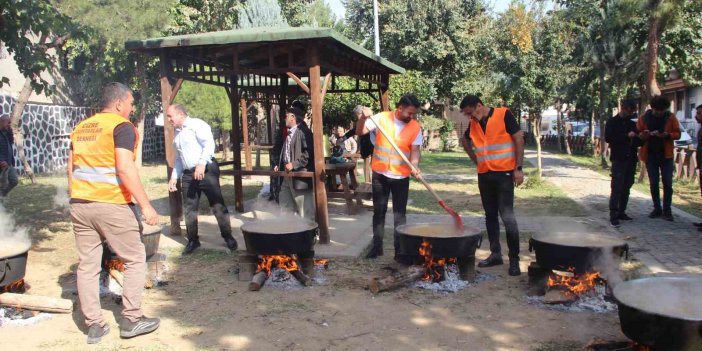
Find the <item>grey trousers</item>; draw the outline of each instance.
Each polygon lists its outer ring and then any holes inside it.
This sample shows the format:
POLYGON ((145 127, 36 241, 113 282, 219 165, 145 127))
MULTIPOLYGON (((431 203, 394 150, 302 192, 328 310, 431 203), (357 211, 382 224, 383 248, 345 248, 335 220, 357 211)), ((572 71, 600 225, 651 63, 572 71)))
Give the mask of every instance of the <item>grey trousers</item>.
POLYGON ((279 200, 279 204, 283 210, 296 213, 302 217, 314 221, 315 219, 314 195, 312 189, 300 190, 295 190, 293 187, 293 177, 284 177, 280 187, 279 200))

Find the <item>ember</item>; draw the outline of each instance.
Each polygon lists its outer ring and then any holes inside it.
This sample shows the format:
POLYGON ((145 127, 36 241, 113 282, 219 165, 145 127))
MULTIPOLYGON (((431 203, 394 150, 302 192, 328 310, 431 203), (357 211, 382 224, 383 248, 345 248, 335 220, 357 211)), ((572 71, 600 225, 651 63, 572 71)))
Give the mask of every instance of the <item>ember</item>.
POLYGON ((125 268, 124 264, 121 260, 117 259, 111 259, 107 261, 106 261, 105 265, 108 270, 112 270, 112 269, 116 270, 120 272, 124 272, 125 268))
POLYGON ((447 263, 456 263, 456 259, 452 258, 446 259, 442 258, 435 260, 432 255, 432 247, 430 243, 427 239, 423 239, 423 241, 419 248, 419 253, 424 259, 425 272, 421 279, 425 281, 439 282, 445 279, 445 268, 447 263))
POLYGON ((639 344, 632 341, 610 341, 599 338, 595 338, 591 341, 585 346, 584 350, 587 351, 653 351, 650 347, 639 344))
POLYGON ((3 287, 0 291, 0 293, 8 293, 6 292, 15 293, 23 293, 29 290, 29 285, 25 283, 25 279, 21 279, 3 287))
POLYGON ((601 284, 602 280, 600 277, 600 273, 596 272, 586 273, 577 277, 574 268, 569 268, 566 272, 556 273, 548 277, 547 284, 548 288, 551 289, 555 288, 563 291, 569 297, 580 296, 588 292, 595 290, 596 285, 601 284))

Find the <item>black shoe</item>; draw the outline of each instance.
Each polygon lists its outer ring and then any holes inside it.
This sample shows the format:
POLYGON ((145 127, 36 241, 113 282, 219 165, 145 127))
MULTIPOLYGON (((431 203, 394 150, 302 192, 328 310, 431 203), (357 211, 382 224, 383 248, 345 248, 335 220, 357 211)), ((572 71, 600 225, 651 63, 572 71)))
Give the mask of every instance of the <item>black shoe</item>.
POLYGON ((620 223, 618 218, 611 218, 610 220, 610 224, 615 227, 619 227, 620 225, 620 223))
POLYGON ((100 342, 102 337, 108 334, 110 330, 108 323, 101 327, 97 324, 95 324, 90 326, 88 331, 87 338, 87 344, 95 344, 100 342))
POLYGON ((662 213, 662 210, 660 208, 656 208, 647 216, 650 218, 656 218, 661 217, 662 213))
POLYGON ((702 228, 702 222, 694 222, 693 224, 695 227, 702 228))
POLYGON ((383 256, 383 249, 382 242, 374 242, 369 251, 364 258, 369 259, 374 259, 378 257, 379 256, 383 256))
POLYGON ((616 218, 620 220, 624 220, 629 221, 634 219, 630 217, 627 214, 623 213, 621 214, 616 218))
POLYGON ((413 264, 412 259, 412 258, 405 255, 400 255, 396 254, 394 257, 394 261, 401 265, 406 266, 410 266, 413 264))
POLYGON ((131 322, 127 319, 123 319, 120 328, 120 337, 125 338, 130 338, 149 333, 155 331, 159 327, 160 323, 160 318, 149 318, 142 316, 136 322, 131 322))
POLYGON ((673 222, 674 220, 673 216, 671 211, 664 211, 662 215, 662 219, 666 220, 667 221, 673 222))
POLYGON ((510 260, 509 265, 508 274, 511 276, 517 276, 521 275, 521 272, 518 260, 510 260))
POLYGON ((185 248, 182 253, 184 255, 188 255, 192 253, 193 251, 201 246, 199 240, 191 240, 190 242, 189 240, 185 248))
POLYGON ((489 257, 484 260, 483 260, 478 263, 478 267, 484 268, 485 267, 489 267, 503 264, 503 260, 501 256, 502 255, 495 254, 491 254, 489 257))
POLYGON ((238 247, 238 244, 236 240, 232 237, 227 237, 229 238, 224 238, 226 245, 231 251, 236 251, 238 247))

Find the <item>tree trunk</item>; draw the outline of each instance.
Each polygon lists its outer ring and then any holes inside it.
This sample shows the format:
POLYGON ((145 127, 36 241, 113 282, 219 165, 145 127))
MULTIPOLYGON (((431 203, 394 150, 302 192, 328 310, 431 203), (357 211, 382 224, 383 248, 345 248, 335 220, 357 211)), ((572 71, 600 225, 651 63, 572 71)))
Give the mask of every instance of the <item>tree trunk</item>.
POLYGON ((13 107, 11 117, 11 125, 14 137, 15 148, 17 148, 18 156, 22 164, 24 172, 30 178, 32 183, 34 184, 36 180, 32 169, 26 160, 24 148, 24 136, 19 124, 24 109, 32 93, 31 80, 30 78, 25 78, 25 82, 16 102, 13 107))
MULTIPOLYGON (((567 135, 567 131, 566 130, 565 141, 565 146, 566 152, 568 155, 572 155, 571 149, 570 147, 570 143, 569 139, 567 135)), ((567 104, 566 107, 566 111, 570 110, 569 109, 569 104, 567 104)))
POLYGON ((223 156, 224 161, 228 161, 229 153, 228 154, 229 135, 229 131, 225 130, 224 129, 221 133, 221 140, 222 144, 223 156))
POLYGON ((600 130, 599 143, 599 147, 601 166, 604 170, 608 168, 608 164, 605 155, 605 147, 604 132, 605 134, 604 125, 604 120, 605 112, 608 107, 608 98, 609 90, 607 89, 604 74, 604 72, 600 72, 599 89, 598 93, 599 99, 599 105, 597 109, 598 117, 598 125, 600 130))
POLYGON ((139 55, 137 63, 137 75, 139 84, 140 100, 140 105, 139 114, 137 118, 136 124, 139 138, 136 150, 135 149, 136 160, 135 162, 138 168, 141 168, 143 163, 143 145, 145 129, 145 121, 147 105, 146 91, 148 84, 144 70, 144 64, 142 55, 139 55))
POLYGON ((564 138, 564 128, 565 130, 563 123, 564 123, 562 115, 560 98, 558 99, 556 103, 557 109, 557 137, 558 149, 559 153, 563 152, 563 147, 562 142, 564 138))
POLYGON ((541 118, 540 113, 536 115, 532 115, 531 118, 532 127, 536 145, 537 153, 537 176, 540 180, 542 176, 542 150, 540 140, 540 122, 541 118))
POLYGON ((645 60, 646 66, 646 81, 644 87, 645 89, 642 95, 642 105, 647 106, 651 98, 661 94, 656 78, 656 76, 658 69, 658 64, 657 60, 658 56, 658 50, 661 27, 661 19, 658 10, 662 0, 649 0, 648 9, 650 13, 647 44, 645 60))

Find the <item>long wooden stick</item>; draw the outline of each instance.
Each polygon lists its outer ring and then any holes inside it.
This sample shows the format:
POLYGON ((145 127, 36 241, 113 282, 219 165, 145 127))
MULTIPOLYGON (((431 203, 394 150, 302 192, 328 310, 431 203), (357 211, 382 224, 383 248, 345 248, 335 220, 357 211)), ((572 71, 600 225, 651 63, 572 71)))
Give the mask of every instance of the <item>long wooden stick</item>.
POLYGON ((56 313, 71 313, 73 309, 73 303, 71 300, 24 294, 4 293, 0 295, 0 305, 31 310, 56 313))
POLYGON ((386 131, 380 126, 380 124, 371 117, 367 118, 375 124, 377 130, 381 133, 403 160, 410 168, 415 176, 415 178, 421 182, 436 200, 443 209, 451 215, 454 219, 456 227, 463 231, 464 226, 462 220, 458 214, 445 203, 445 202, 434 190, 418 171, 417 169, 399 148, 393 139, 394 137, 390 137, 386 131))

